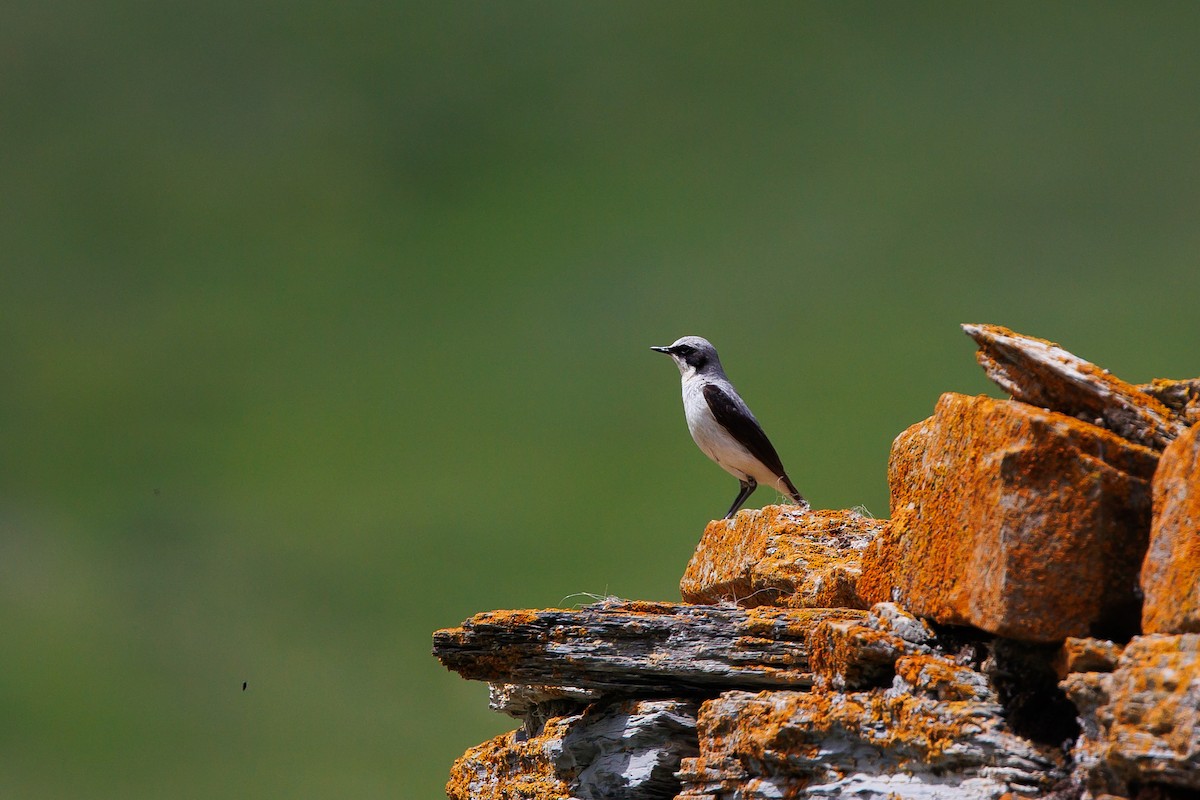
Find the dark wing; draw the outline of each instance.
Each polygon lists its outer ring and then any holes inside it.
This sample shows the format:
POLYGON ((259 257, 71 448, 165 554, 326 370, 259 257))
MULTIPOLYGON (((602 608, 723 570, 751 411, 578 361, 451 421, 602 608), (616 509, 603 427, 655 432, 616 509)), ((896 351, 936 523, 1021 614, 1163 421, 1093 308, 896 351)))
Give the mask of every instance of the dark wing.
POLYGON ((785 470, 776 451, 757 422, 744 404, 718 386, 710 383, 704 386, 703 394, 710 410, 718 423, 749 450, 751 454, 778 476, 785 476, 785 470))

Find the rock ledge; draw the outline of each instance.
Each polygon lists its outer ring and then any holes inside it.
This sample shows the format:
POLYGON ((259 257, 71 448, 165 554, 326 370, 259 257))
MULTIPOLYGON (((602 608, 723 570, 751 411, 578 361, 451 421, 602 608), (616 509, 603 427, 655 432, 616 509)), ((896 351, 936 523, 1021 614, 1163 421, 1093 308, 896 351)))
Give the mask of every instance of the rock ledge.
POLYGON ((1051 342, 990 325, 965 325, 986 372, 1013 400, 945 394, 930 417, 897 436, 889 461, 892 519, 874 520, 851 511, 805 511, 773 505, 709 524, 681 581, 682 603, 610 600, 581 608, 486 612, 434 635, 434 655, 463 677, 492 684, 492 707, 521 719, 521 727, 468 750, 452 767, 446 794, 456 800, 668 800, 770 800, 843 797, 857 800, 1176 799, 1200 797, 1200 380, 1163 380, 1136 387, 1051 342))

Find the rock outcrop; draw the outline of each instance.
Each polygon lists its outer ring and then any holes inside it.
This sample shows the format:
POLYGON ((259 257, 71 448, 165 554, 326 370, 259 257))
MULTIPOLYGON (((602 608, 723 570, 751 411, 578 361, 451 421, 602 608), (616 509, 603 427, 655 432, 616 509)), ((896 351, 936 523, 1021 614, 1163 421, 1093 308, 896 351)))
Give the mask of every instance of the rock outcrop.
POLYGON ((969 625, 1009 638, 1050 642, 1069 636, 1128 635, 1136 631, 1140 609, 1136 593, 1138 572, 1150 528, 1150 481, 1157 463, 1157 453, 1076 418, 1013 401, 945 394, 931 418, 904 431, 895 441, 889 466, 892 520, 864 555, 860 592, 871 601, 894 600, 915 613, 946 624, 969 625))
POLYGON ((715 800, 734 797, 754 800, 804 796, 940 798, 947 800, 992 800, 1043 791, 1056 770, 1055 755, 1008 731, 1000 705, 988 696, 946 700, 927 696, 917 687, 898 679, 894 690, 841 693, 781 691, 756 693, 728 692, 702 706, 699 721, 701 755, 682 761, 679 800, 715 800))
POLYGON ((1154 479, 1154 518, 1150 533, 1149 552, 1141 571, 1141 585, 1145 595, 1142 617, 1143 630, 1148 633, 1167 633, 1200 632, 1200 489, 1200 422, 1169 445, 1164 452, 1154 479))
POLYGON ((931 417, 897 436, 889 465, 892 519, 877 521, 852 512, 769 507, 709 524, 681 581, 682 604, 610 600, 581 608, 488 612, 434 635, 434 655, 463 676, 492 684, 492 707, 521 719, 520 728, 467 751, 453 766, 447 792, 450 798, 754 800, 813 797, 1014 800, 1018 798, 1171 800, 1200 794, 1200 379, 1131 385, 1052 343, 985 324, 963 327, 980 344, 979 362, 1013 400, 944 394, 931 417))
POLYGON ((1137 786, 1158 785, 1178 790, 1200 791, 1200 634, 1138 636, 1133 639, 1110 670, 1070 673, 1061 684, 1079 710, 1083 730, 1073 750, 1079 784, 1094 795, 1129 796, 1137 786))
POLYGON ((532 736, 522 728, 468 750, 452 767, 446 794, 454 800, 507 800, 511 798, 595 798, 618 797, 636 800, 670 797, 678 785, 676 774, 683 759, 696 755, 696 703, 682 700, 625 700, 604 704, 591 704, 583 709, 547 719, 532 736))
POLYGON ((1132 442, 1162 449, 1181 433, 1188 424, 1184 414, 1168 407, 1155 395, 1121 380, 1110 373, 1048 341, 1015 333, 1001 326, 969 324, 962 327, 979 345, 977 360, 991 379, 1018 401, 1067 414, 1109 429, 1132 442))
POLYGON ((739 608, 735 606, 710 606, 608 601, 578 609, 480 613, 459 627, 436 632, 433 649, 444 665, 469 679, 588 689, 625 693, 656 693, 730 686, 808 686, 813 682, 808 663, 807 633, 824 620, 862 617, 864 612, 846 609, 739 608))
POLYGON ((685 603, 731 602, 743 607, 766 605, 802 608, 869 608, 857 591, 862 550, 877 536, 884 523, 853 511, 804 511, 797 507, 768 506, 760 511, 750 510, 731 519, 714 521, 708 525, 679 585, 685 603))

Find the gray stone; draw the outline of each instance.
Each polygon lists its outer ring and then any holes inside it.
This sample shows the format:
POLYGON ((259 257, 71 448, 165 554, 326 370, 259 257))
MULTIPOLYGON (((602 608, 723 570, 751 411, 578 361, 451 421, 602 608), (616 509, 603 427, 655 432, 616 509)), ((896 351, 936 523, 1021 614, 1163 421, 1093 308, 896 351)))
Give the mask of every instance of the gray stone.
POLYGON ((501 611, 476 615, 460 627, 438 631, 434 636, 434 653, 444 665, 469 679, 614 692, 677 696, 685 690, 704 688, 808 687, 813 682, 808 662, 807 634, 822 621, 830 619, 862 619, 866 612, 843 609, 738 608, 733 606, 702 606, 641 602, 607 602, 575 610, 501 611))

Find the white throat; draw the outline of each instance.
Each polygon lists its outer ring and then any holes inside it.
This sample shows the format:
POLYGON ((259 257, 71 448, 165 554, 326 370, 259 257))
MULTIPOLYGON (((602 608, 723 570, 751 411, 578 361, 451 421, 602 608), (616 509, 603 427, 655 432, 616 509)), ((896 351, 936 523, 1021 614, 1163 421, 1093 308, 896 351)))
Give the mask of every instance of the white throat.
POLYGON ((681 375, 681 380, 685 383, 697 375, 696 368, 677 358, 676 363, 681 375))

